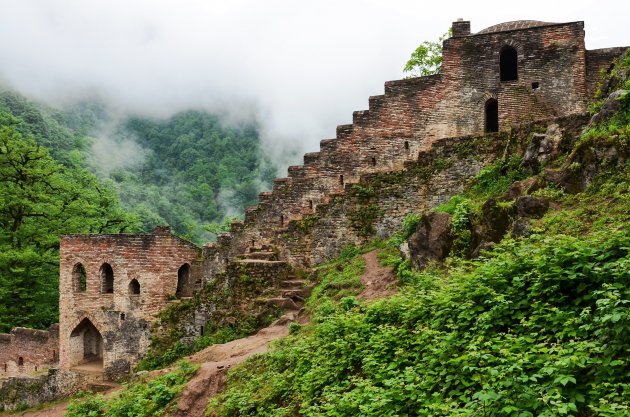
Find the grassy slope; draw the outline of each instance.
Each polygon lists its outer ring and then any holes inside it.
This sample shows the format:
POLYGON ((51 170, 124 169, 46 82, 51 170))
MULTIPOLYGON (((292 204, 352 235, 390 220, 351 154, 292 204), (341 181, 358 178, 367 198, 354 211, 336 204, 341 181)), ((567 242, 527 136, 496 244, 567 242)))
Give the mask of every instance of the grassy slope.
MULTIPOLYGON (((397 239, 380 244, 384 260, 397 266, 402 284, 401 295, 366 306, 343 294, 350 295, 362 271, 360 257, 352 257, 352 251, 322 268, 324 280, 310 301, 314 322, 302 329, 294 328, 294 335, 278 344, 271 353, 256 358, 231 372, 227 391, 209 404, 209 416, 517 416, 626 416, 630 414, 629 358, 630 302, 630 169, 627 163, 602 173, 584 193, 567 195, 552 187, 536 192, 552 201, 552 211, 533 224, 533 233, 525 239, 506 238, 474 263, 455 257, 422 273, 415 272, 397 257, 397 239)), ((577 146, 597 146, 597 141, 607 142, 612 134, 619 146, 626 146, 630 137, 627 126, 617 127, 614 133, 588 134, 577 146)), ((484 188, 495 194, 505 191, 496 180, 471 188, 466 198, 473 210, 489 195, 484 188)))

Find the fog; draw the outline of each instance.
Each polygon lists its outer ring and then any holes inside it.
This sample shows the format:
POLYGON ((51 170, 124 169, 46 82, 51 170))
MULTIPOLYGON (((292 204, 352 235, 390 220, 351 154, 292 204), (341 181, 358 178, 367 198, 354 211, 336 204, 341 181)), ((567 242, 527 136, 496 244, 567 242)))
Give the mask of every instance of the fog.
MULTIPOLYGON (((352 111, 366 109, 369 95, 383 94, 383 81, 402 78, 402 68, 410 54, 422 40, 436 40, 458 18, 471 19, 473 32, 503 21, 529 19, 558 22, 584 20, 588 48, 630 45, 630 34, 626 21, 630 13, 630 1, 588 1, 554 2, 535 0, 527 2, 453 1, 447 3, 404 0, 374 0, 320 1, 272 0, 261 1, 165 0, 0 0, 0 80, 32 98, 59 105, 87 96, 98 96, 120 112, 165 117, 183 109, 198 108, 221 112, 231 120, 257 119, 261 125, 265 150, 283 165, 289 162, 280 156, 291 150, 300 152, 317 150, 319 140, 334 137, 336 125, 351 122, 352 111)), ((120 152, 137 152, 133 143, 124 142, 120 152)))

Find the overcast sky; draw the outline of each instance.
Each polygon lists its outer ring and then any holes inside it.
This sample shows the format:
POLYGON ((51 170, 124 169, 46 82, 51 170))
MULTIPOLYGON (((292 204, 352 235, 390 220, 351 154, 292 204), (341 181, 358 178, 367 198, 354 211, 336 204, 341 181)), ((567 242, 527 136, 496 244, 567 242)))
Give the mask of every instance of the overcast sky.
POLYGON ((588 49, 630 44, 630 1, 552 1, 531 0, 526 2, 385 0, 224 0, 0 0, 0 80, 32 97, 49 101, 65 101, 88 94, 99 95, 124 110, 162 116, 187 108, 229 109, 236 115, 255 115, 263 124, 268 147, 286 147, 287 143, 301 143, 307 151, 318 150, 318 140, 334 137, 335 125, 351 122, 352 111, 366 109, 369 95, 382 94, 384 81, 402 78, 402 67, 415 47, 423 40, 435 40, 459 17, 471 20, 473 32, 503 21, 529 19, 558 22, 584 20, 588 49))

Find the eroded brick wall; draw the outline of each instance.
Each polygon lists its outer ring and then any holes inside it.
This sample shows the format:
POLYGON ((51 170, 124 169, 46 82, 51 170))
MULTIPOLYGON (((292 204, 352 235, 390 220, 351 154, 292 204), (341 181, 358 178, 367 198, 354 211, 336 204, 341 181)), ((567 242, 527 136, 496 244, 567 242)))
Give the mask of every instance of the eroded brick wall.
POLYGON ((114 378, 126 373, 146 351, 149 341, 150 323, 155 320, 157 313, 167 305, 170 298, 174 298, 176 294, 179 268, 187 264, 192 268, 182 296, 191 296, 193 288, 200 285, 202 275, 201 250, 194 245, 171 234, 169 229, 157 229, 154 234, 120 235, 62 235, 60 246, 60 365, 62 369, 68 369, 85 359, 85 346, 97 330, 102 339, 102 345, 94 349, 102 349, 103 366, 107 377, 114 378), (111 266, 113 273, 113 293, 102 292, 101 268, 106 263, 111 266), (76 277, 72 273, 78 263, 84 266, 88 282, 85 291, 77 289, 76 277), (136 279, 140 286, 139 294, 133 294, 129 284, 136 279), (86 318, 97 329, 86 332, 82 324, 86 318))
POLYGON ((13 329, 9 334, 0 334, 0 379, 4 379, 9 377, 26 376, 44 373, 51 366, 57 363, 59 351, 59 325, 55 324, 50 327, 48 331, 31 329, 18 327, 13 329))
POLYGON ((588 95, 590 98, 594 97, 598 86, 604 77, 612 68, 614 61, 622 56, 628 48, 626 47, 618 47, 614 48, 607 48, 587 51, 586 59, 587 71, 587 85, 588 95))
MULTIPOLYGON (((318 215, 318 208, 345 193, 348 185, 356 184, 365 175, 400 172, 432 148, 433 142, 450 137, 459 142, 465 137, 482 135, 485 130, 485 106, 488 99, 498 100, 499 129, 504 132, 541 120, 584 113, 589 98, 583 22, 538 25, 524 24, 503 27, 499 30, 471 34, 458 29, 455 36, 444 43, 444 63, 441 75, 386 82, 384 95, 370 97, 368 110, 354 112, 353 124, 338 126, 336 139, 321 140, 320 151, 304 155, 304 165, 290 167, 286 178, 275 179, 271 193, 260 193, 258 205, 247 210, 244 221, 234 223, 230 234, 219 238, 217 243, 205 246, 206 274, 211 276, 224 270, 227 259, 245 252, 254 244, 281 244, 291 221, 298 221, 318 215), (511 81, 500 81, 499 60, 503 47, 515 48, 517 55, 518 78, 511 81)), ((309 244, 315 247, 325 247, 352 240, 338 229, 328 231, 309 244)), ((599 54, 594 69, 608 59, 599 54)), ((483 165, 481 161, 470 166, 477 167, 483 165)), ((307 259, 309 250, 302 249, 307 259)), ((460 26, 470 26, 464 22, 460 26)))

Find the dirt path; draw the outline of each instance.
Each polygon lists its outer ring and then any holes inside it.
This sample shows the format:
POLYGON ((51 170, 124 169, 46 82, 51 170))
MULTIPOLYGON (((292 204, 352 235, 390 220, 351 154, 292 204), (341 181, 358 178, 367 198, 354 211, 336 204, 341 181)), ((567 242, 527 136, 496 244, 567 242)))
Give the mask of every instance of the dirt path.
POLYGON ((248 357, 266 352, 271 341, 288 335, 288 329, 286 325, 273 325, 261 330, 255 335, 223 344, 211 346, 187 358, 191 362, 201 364, 201 367, 185 388, 180 397, 177 406, 177 411, 170 415, 176 417, 202 417, 209 399, 221 391, 224 387, 225 377, 228 369, 232 366, 244 362, 248 357))
POLYGON ((365 288, 358 296, 359 299, 372 300, 387 297, 396 293, 395 284, 398 282, 395 274, 391 267, 381 266, 378 260, 376 249, 363 255, 365 262, 365 269, 364 273, 361 277, 361 281, 365 288))
MULTIPOLYGON (((174 417, 202 417, 205 411, 209 399, 221 392, 225 385, 225 378, 228 370, 231 366, 244 362, 248 357, 266 352, 271 341, 286 336, 288 332, 287 323, 297 319, 296 311, 288 314, 277 322, 283 324, 273 325, 261 330, 255 335, 220 345, 214 345, 188 358, 191 362, 201 364, 201 368, 187 385, 178 402, 178 410, 170 416, 174 417)), ((372 300, 389 296, 396 293, 394 287, 397 281, 394 271, 389 267, 384 267, 379 264, 376 250, 364 255, 366 266, 360 282, 366 287, 359 295, 359 299, 372 300)), ((297 320, 305 324, 304 316, 297 320)))

